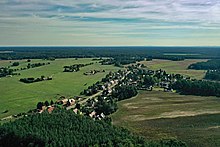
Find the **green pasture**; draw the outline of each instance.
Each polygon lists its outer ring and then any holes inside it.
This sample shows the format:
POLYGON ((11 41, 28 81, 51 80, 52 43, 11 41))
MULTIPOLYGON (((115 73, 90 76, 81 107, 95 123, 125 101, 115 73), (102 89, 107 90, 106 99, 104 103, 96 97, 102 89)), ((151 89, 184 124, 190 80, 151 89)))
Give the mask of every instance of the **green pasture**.
MULTIPOLYGON (((110 65, 101 65, 95 61, 91 59, 77 59, 79 60, 71 59, 57 59, 53 61, 39 59, 35 59, 31 61, 31 63, 46 62, 50 62, 50 65, 47 65, 17 72, 21 73, 21 76, 5 77, 0 79, 0 101, 1 99, 0 108, 0 119, 11 115, 20 113, 21 112, 25 112, 36 107, 36 104, 40 101, 51 100, 55 100, 61 96, 74 96, 79 95, 81 91, 85 89, 89 86, 100 80, 110 71, 114 71, 120 69, 110 65), (63 66, 81 63, 89 63, 94 62, 94 64, 81 68, 80 72, 66 73, 63 72, 63 66), (21 78, 25 78, 32 77, 36 78, 42 76, 42 75, 47 76, 52 76, 54 80, 50 81, 45 81, 28 84, 23 83, 18 81, 21 78), (92 70, 105 70, 106 72, 88 76, 83 75, 84 72, 92 70), (6 113, 2 113, 7 110, 9 111, 6 113)), ((25 60, 19 60, 20 65, 12 68, 19 68, 27 66, 28 62, 25 60)), ((0 66, 7 66, 16 61, 0 61, 0 66)))
POLYGON ((187 69, 187 68, 190 64, 199 62, 208 61, 204 59, 188 59, 181 61, 162 60, 158 59, 154 59, 151 61, 141 61, 140 63, 144 64, 145 65, 150 69, 155 70, 161 69, 165 70, 169 73, 175 73, 184 74, 182 75, 193 77, 191 78, 202 79, 205 75, 206 71, 204 70, 195 70, 187 69))

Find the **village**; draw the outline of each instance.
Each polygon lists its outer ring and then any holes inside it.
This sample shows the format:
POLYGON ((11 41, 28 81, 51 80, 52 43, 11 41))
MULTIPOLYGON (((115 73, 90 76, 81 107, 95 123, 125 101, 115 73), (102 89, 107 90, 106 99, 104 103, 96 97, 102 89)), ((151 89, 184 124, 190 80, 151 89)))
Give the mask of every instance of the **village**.
POLYGON ((132 97, 136 95, 138 90, 146 90, 151 91, 155 88, 163 89, 164 92, 172 92, 173 90, 171 84, 181 79, 191 79, 187 77, 186 78, 179 74, 167 74, 166 71, 160 69, 155 71, 147 69, 148 68, 141 64, 136 64, 128 66, 123 70, 119 70, 116 72, 109 72, 102 80, 97 82, 83 91, 82 91, 80 96, 75 96, 71 98, 66 97, 62 96, 55 102, 47 103, 39 102, 35 111, 35 112, 40 113, 46 111, 50 114, 55 108, 59 108, 68 110, 72 110, 74 113, 91 117, 91 118, 100 120, 113 113, 117 110, 117 101, 118 101, 132 97), (128 93, 128 96, 123 94, 128 93))

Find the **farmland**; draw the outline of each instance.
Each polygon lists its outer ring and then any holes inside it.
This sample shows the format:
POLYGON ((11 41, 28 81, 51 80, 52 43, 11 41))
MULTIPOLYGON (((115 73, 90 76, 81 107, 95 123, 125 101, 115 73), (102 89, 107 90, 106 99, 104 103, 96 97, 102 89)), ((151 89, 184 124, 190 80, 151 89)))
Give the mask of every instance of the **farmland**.
POLYGON ((220 142, 219 137, 220 139, 220 108, 220 99, 215 97, 208 97, 190 96, 180 95, 176 93, 160 91, 156 90, 151 92, 145 91, 140 91, 139 95, 131 99, 126 100, 119 102, 119 110, 112 115, 114 124, 120 126, 127 128, 132 131, 149 139, 171 138, 176 138, 186 142, 189 146, 219 146, 220 142))
POLYGON ((201 79, 205 76, 205 70, 191 70, 187 69, 189 65, 193 63, 206 61, 208 60, 202 59, 187 59, 183 61, 176 61, 164 60, 154 59, 151 61, 142 61, 139 63, 146 65, 149 69, 156 70, 161 69, 165 70, 169 73, 177 73, 192 77, 192 78, 201 79))
MULTIPOLYGON (((220 146, 220 130, 220 103, 220 99, 215 97, 204 97, 187 95, 179 95, 178 93, 170 92, 163 92, 162 88, 155 87, 152 91, 139 91, 136 97, 118 102, 118 111, 112 114, 113 124, 124 127, 139 135, 151 140, 159 140, 162 138, 175 138, 183 141, 192 146, 220 146)), ((0 111, 0 118, 4 118, 14 114, 25 112, 31 109, 36 108, 36 104, 41 101, 57 100, 60 96, 73 97, 80 94, 84 89, 100 80, 111 71, 116 71, 121 68, 111 65, 102 65, 96 60, 92 60, 92 58, 81 58, 77 59, 73 58, 68 58, 64 59, 48 60, 36 59, 32 59, 30 63, 26 60, 1 60, 0 65, 5 67, 10 65, 14 62, 19 62, 19 66, 13 66, 10 68, 18 69, 27 67, 29 63, 33 64, 38 63, 47 63, 45 65, 28 69, 16 71, 22 75, 7 76, 0 79, 1 98, 0 111), (30 77, 37 78, 43 76, 48 77, 52 77, 52 80, 44 80, 40 82, 32 83, 23 83, 19 81, 22 78, 26 78, 30 77), (76 64, 86 64, 87 66, 80 67, 80 71, 76 72, 64 72, 64 66, 70 66, 76 64), (95 70, 98 71, 105 71, 87 75, 84 74, 95 70)), ((138 63, 144 64, 148 69, 156 70, 161 69, 166 71, 169 73, 182 74, 193 78, 200 79, 204 78, 205 70, 192 70, 186 69, 190 64, 208 60, 194 59, 189 59, 182 61, 175 61, 154 59, 151 61, 142 61, 138 63)), ((127 73, 125 71, 123 80, 131 71, 127 73)), ((92 97, 97 96, 95 93, 92 97)))
MULTIPOLYGON (((101 65, 95 61, 92 61, 92 59, 86 58, 80 58, 77 60, 74 58, 70 58, 68 59, 58 59, 54 61, 38 59, 31 60, 30 64, 37 63, 44 63, 50 62, 50 64, 43 66, 26 70, 17 71, 22 74, 20 76, 6 77, 0 79, 1 98, 1 102, 0 112, 9 111, 6 113, 0 113, 0 118, 2 118, 15 114, 28 111, 30 109, 35 108, 37 102, 41 101, 50 100, 54 100, 61 96, 74 96, 79 95, 80 92, 96 82, 102 78, 110 71, 114 71, 120 68, 110 65, 101 65), (84 64, 94 62, 95 64, 81 68, 83 69, 78 72, 68 73, 63 73, 63 66, 77 64, 84 64), (27 84, 19 82, 19 79, 23 78, 32 77, 37 78, 43 75, 47 77, 50 76, 54 79, 50 81, 45 81, 37 83, 27 84), (83 75, 84 72, 87 72, 91 70, 105 70, 106 72, 88 76, 83 75)), ((155 70, 160 68, 172 73, 178 73, 188 75, 195 78, 201 79, 204 75, 206 71, 198 70, 188 70, 187 68, 189 64, 198 62, 206 60, 194 59, 188 59, 184 61, 178 61, 162 60, 156 59, 152 61, 145 61, 139 62, 145 64, 149 68, 155 70)), ((28 64, 27 60, 0 60, 0 66, 8 66, 15 62, 20 62, 19 66, 11 67, 14 68, 25 68, 28 64)))
MULTIPOLYGON (((16 114, 27 111, 36 107, 37 102, 41 101, 50 100, 54 100, 61 96, 74 96, 78 95, 84 89, 93 84, 102 78, 110 71, 114 71, 119 68, 109 65, 101 65, 95 61, 91 59, 80 59, 76 60, 73 58, 71 59, 58 59, 54 61, 45 60, 39 59, 35 59, 30 62, 33 63, 39 63, 50 62, 50 65, 47 65, 35 68, 27 69, 28 70, 17 71, 22 74, 20 76, 6 77, 0 79, 1 98, 0 111, 0 119, 11 115, 16 114), (89 66, 83 67, 79 72, 67 73, 63 73, 63 66, 81 63, 81 64, 85 63, 89 63, 94 62, 94 64, 89 66), (47 76, 52 76, 54 80, 27 84, 19 82, 20 78, 34 77, 35 78, 42 76, 42 75, 47 76), (94 75, 86 76, 82 74, 85 72, 90 71, 91 70, 105 70, 105 72, 99 73, 94 75), (9 111, 6 113, 1 113, 7 110, 9 111)), ((19 68, 27 66, 28 63, 27 60, 16 60, 20 62, 19 66, 13 67, 14 68, 19 68)), ((11 64, 8 59, 0 61, 0 66, 7 66, 11 64)), ((12 61, 11 62, 15 62, 15 60, 12 61)))

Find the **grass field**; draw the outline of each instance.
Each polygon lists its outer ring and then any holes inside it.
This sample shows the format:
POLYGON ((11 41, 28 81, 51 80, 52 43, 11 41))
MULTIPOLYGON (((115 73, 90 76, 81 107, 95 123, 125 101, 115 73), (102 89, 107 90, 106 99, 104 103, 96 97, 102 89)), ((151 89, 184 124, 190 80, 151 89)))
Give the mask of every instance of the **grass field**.
MULTIPOLYGON (((22 74, 20 76, 6 77, 0 79, 0 101, 1 99, 0 108, 0 118, 4 118, 13 114, 17 114, 21 112, 25 112, 36 107, 37 102, 42 101, 48 100, 55 99, 62 95, 67 96, 72 96, 79 95, 79 93, 90 85, 91 85, 98 81, 103 77, 110 71, 118 70, 118 68, 113 66, 103 65, 96 63, 90 59, 77 59, 79 60, 71 59, 58 59, 54 61, 48 61, 39 59, 31 60, 31 63, 46 62, 50 62, 50 65, 43 66, 22 71, 18 71, 22 74), (50 81, 44 81, 35 83, 27 84, 19 82, 19 78, 35 77, 36 78, 42 75, 47 76, 52 76, 54 80, 50 81), (94 62, 95 64, 81 68, 80 72, 66 73, 63 72, 63 66, 75 64, 80 63, 89 63, 94 62), (98 73, 94 75, 88 76, 83 75, 84 72, 89 71, 95 69, 97 70, 101 69, 107 71, 104 73, 98 73), (8 113, 2 113, 6 110, 8 110, 8 113)), ((21 60, 19 66, 13 68, 18 68, 27 66, 28 62, 25 60, 21 60)), ((7 66, 11 64, 10 61, 0 61, 0 66, 7 66)))
POLYGON ((190 70, 186 68, 190 65, 190 64, 198 62, 206 61, 208 60, 194 59, 187 59, 183 61, 177 61, 165 60, 155 59, 151 61, 145 61, 139 62, 145 65, 149 68, 153 70, 156 70, 161 69, 165 70, 169 73, 177 73, 192 77, 192 78, 201 79, 204 77, 205 73, 205 71, 203 70, 190 70))
POLYGON ((220 146, 220 99, 215 97, 208 97, 190 96, 180 95, 176 93, 168 93, 161 91, 154 91, 150 92, 146 91, 141 91, 137 97, 119 102, 119 110, 112 115, 113 121, 115 125, 122 126, 132 131, 149 139, 155 139, 155 140, 163 138, 176 138, 186 142, 189 146, 201 146, 205 147, 214 146, 220 146))

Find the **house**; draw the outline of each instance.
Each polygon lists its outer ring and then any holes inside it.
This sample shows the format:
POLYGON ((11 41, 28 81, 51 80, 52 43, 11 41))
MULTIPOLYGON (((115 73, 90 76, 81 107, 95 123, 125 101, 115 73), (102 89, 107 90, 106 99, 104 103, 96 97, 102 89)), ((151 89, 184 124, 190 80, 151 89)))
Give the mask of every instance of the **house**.
POLYGON ((49 112, 47 113, 52 113, 52 111, 53 111, 55 107, 51 106, 49 106, 47 110, 49 112))
POLYGON ((169 88, 169 83, 167 82, 161 82, 160 85, 161 88, 169 88))
POLYGON ((88 115, 92 118, 94 118, 96 114, 96 112, 94 111, 92 112, 88 115))
POLYGON ((76 115, 78 111, 78 110, 76 107, 73 111, 76 115))
POLYGON ((75 103, 75 99, 69 99, 68 101, 70 105, 74 105, 75 103))

